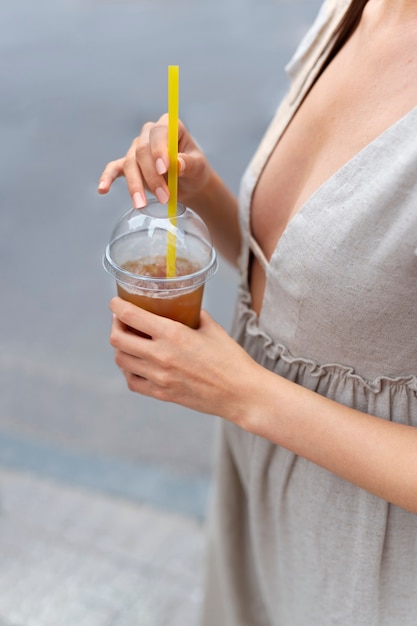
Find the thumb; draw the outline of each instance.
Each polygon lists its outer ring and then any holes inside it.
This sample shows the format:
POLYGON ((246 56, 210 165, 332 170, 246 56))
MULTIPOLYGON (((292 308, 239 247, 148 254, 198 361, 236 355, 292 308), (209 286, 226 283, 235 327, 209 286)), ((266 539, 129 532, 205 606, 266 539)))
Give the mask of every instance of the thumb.
POLYGON ((178 177, 186 177, 190 179, 197 180, 205 175, 205 173, 208 169, 208 163, 203 153, 198 150, 192 150, 192 151, 180 153, 178 155, 178 177))
POLYGON ((178 156, 178 176, 180 176, 184 174, 186 169, 186 155, 180 154, 178 156))

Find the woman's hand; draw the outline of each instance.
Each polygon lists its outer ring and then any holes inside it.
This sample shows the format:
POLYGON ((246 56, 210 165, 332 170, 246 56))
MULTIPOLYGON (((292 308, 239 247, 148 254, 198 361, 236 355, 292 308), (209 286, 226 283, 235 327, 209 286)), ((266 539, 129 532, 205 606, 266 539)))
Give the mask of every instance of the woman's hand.
MULTIPOLYGON (((121 176, 125 176, 128 188, 134 207, 139 209, 146 205, 146 199, 145 190, 150 191, 163 204, 167 203, 169 196, 167 181, 167 174, 169 165, 168 148, 168 115, 164 114, 156 123, 149 122, 144 125, 140 135, 134 139, 125 157, 118 159, 107 164, 100 178, 98 188, 99 193, 104 194, 109 191, 114 180, 121 176)), ((211 175, 211 169, 206 158, 186 129, 184 125, 180 120, 178 132, 178 197, 181 202, 188 204, 208 182, 211 175)))
MULTIPOLYGON (((233 265, 237 265, 241 245, 241 241, 236 198, 217 174, 211 167, 207 159, 181 121, 179 121, 178 136, 178 200, 198 213, 205 222, 211 234, 215 248, 233 265)), ((167 204, 169 197, 169 191, 167 183, 167 174, 169 165, 168 148, 168 115, 164 114, 156 123, 147 122, 143 127, 141 134, 134 139, 126 155, 122 158, 109 162, 100 177, 98 188, 100 194, 107 194, 117 177, 125 176, 133 207, 139 209, 147 205, 146 191, 151 192, 163 204, 167 204)))
POLYGON ((176 403, 198 411, 223 417, 244 427, 245 412, 248 402, 253 374, 260 367, 247 354, 206 312, 202 311, 200 327, 194 330, 178 322, 155 315, 119 298, 113 298, 110 307, 114 315, 110 341, 115 350, 115 361, 123 372, 130 390, 165 401, 176 403), (140 336, 137 332, 147 334, 151 339, 140 336))

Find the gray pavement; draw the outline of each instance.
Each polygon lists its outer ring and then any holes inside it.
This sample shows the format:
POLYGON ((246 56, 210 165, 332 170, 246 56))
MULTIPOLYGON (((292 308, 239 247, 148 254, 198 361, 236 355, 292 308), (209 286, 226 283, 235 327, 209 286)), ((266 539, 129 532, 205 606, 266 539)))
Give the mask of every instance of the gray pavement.
MULTIPOLYGON (((196 624, 201 592, 205 516, 211 483, 216 418, 130 394, 115 364, 108 340, 110 321, 108 302, 115 288, 101 267, 101 256, 114 221, 130 204, 123 181, 118 181, 107 198, 96 195, 97 178, 106 162, 124 153, 143 123, 166 110, 166 66, 180 64, 180 114, 215 166, 236 193, 241 175, 287 85, 283 68, 295 46, 318 11, 320 0, 109 0, 0 0, 0 77, 3 91, 0 100, 0 291, 3 295, 0 331, 0 626, 103 626, 196 624)), ((230 326, 236 287, 236 273, 224 262, 206 290, 204 305, 226 329, 230 326)))
POLYGON ((2 511, 0 539, 0 626, 180 626, 197 623, 201 597, 204 544, 202 526, 194 520, 170 513, 157 511, 144 504, 135 504, 61 485, 25 474, 2 470, 0 476, 2 495, 2 511))

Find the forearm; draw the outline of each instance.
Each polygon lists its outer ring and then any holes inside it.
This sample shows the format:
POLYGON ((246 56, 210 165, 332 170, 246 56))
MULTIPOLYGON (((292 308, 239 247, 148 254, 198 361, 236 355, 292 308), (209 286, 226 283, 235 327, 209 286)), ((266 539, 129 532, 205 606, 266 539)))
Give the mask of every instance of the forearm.
POLYGON ((241 237, 238 218, 238 204, 236 198, 216 173, 212 170, 206 184, 196 197, 184 198, 185 204, 196 211, 202 218, 208 227, 212 237, 214 245, 218 252, 233 265, 236 267, 241 245, 241 237))
POLYGON ((417 513, 417 428, 395 423, 351 409, 260 368, 255 379, 256 401, 248 401, 243 425, 245 429, 284 447, 385 500, 417 513))
POLYGON ((258 364, 206 312, 202 311, 199 330, 193 330, 150 313, 116 297, 112 302, 112 310, 116 318, 111 342, 117 353, 117 363, 128 378, 129 388, 140 393, 224 418, 251 433, 281 446, 381 498, 417 514, 417 428, 396 423, 352 409, 285 379, 258 364), (153 341, 140 339, 126 328, 132 328, 151 337, 153 341))

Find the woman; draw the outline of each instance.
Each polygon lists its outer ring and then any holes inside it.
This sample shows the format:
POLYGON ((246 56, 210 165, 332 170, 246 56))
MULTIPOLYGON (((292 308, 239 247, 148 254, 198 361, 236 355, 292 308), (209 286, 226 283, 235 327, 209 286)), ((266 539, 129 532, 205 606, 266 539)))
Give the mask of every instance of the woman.
MULTIPOLYGON (((328 0, 289 65, 291 86, 243 179, 239 206, 182 125, 179 139, 180 199, 200 213, 211 229, 217 250, 240 268, 240 288, 232 339, 203 311, 200 328, 194 331, 115 299, 110 303, 114 316, 111 338, 116 360, 131 390, 222 417, 216 488, 210 524, 210 544, 204 619, 205 626, 415 626, 417 611, 417 343, 416 322, 417 300, 417 4, 412 0, 328 0), (129 332, 129 326, 152 336, 151 342, 129 332)), ((145 126, 125 157, 108 165, 101 176, 99 191, 106 194, 115 178, 124 174, 135 206, 143 207, 145 187, 163 202, 167 199, 167 121, 166 117, 145 126)))

